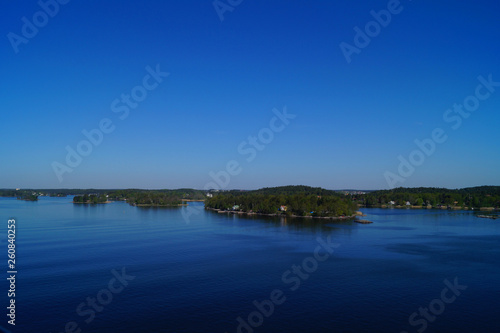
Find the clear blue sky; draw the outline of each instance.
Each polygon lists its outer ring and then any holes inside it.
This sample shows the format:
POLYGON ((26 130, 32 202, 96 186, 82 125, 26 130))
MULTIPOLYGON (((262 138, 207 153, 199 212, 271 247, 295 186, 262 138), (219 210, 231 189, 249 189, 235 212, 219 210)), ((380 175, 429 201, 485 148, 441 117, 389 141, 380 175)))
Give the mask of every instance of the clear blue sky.
POLYGON ((231 11, 224 12, 222 22, 211 1, 78 1, 74 0, 60 6, 59 11, 45 22, 38 1, 9 1, 2 7, 0 57, 2 79, 0 83, 0 188, 177 188, 181 187, 202 188, 212 180, 208 173, 224 170, 228 161, 237 160, 242 172, 231 177, 227 187, 248 189, 270 186, 301 184, 336 189, 346 188, 367 189, 389 188, 385 173, 398 174, 399 155, 407 158, 417 147, 413 140, 430 138, 434 128, 442 128, 448 138, 398 186, 434 186, 454 188, 481 185, 500 185, 500 86, 496 88, 456 130, 442 118, 446 110, 475 93, 479 75, 500 82, 500 36, 499 3, 483 0, 473 2, 404 0, 390 22, 347 62, 339 45, 344 42, 354 46, 355 26, 362 28, 374 19, 369 11, 387 9, 388 1, 243 1, 231 11), (64 166, 68 145, 74 149, 85 138, 81 131, 95 129, 104 118, 109 118, 115 127, 71 173, 63 173, 61 183, 53 169, 54 160, 64 166), (113 101, 142 83, 148 67, 157 67, 170 74, 123 120, 110 108, 113 101), (238 146, 267 127, 274 116, 273 109, 283 110, 297 116, 249 161, 250 154, 239 154, 238 146), (33 23, 34 15, 40 26, 36 35, 25 27, 29 37, 13 46, 12 32, 23 39, 23 16, 33 23))

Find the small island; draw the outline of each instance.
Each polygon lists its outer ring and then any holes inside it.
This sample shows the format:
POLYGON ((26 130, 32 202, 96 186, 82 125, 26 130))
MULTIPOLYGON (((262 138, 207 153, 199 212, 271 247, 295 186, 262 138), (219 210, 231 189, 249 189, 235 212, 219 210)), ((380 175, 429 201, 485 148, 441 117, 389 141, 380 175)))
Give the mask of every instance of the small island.
POLYGON ((200 190, 188 189, 166 190, 141 190, 132 189, 128 190, 118 190, 109 192, 108 196, 110 200, 119 201, 125 201, 133 206, 142 207, 178 207, 188 205, 184 202, 193 201, 203 201, 205 198, 205 192, 200 190))
POLYGON ((29 190, 13 189, 12 190, 6 189, 0 189, 0 197, 16 197, 18 201, 19 200, 28 201, 38 201, 38 198, 41 194, 37 191, 33 190, 29 190))
POLYGON ((130 189, 126 189, 124 190, 80 190, 86 194, 77 194, 73 199, 73 203, 80 204, 100 204, 109 203, 113 201, 124 201, 133 206, 142 207, 174 207, 185 206, 187 201, 204 201, 205 197, 205 191, 189 189, 167 190, 152 190, 130 189))
POLYGON ((74 196, 73 201, 73 203, 80 204, 99 204, 110 203, 107 199, 107 195, 101 194, 93 194, 87 195, 89 194, 86 194, 82 195, 78 195, 74 196))
POLYGON ((36 193, 25 193, 18 196, 17 197, 18 200, 31 201, 38 201, 38 196, 40 196, 36 193))

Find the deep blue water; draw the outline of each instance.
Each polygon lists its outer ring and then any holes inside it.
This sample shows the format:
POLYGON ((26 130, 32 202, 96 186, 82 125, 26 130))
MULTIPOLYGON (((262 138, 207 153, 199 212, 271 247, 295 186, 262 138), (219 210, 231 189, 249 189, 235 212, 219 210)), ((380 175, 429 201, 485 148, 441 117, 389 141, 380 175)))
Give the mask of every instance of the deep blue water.
MULTIPOLYGON (((238 332, 238 316, 250 326, 240 327, 240 332, 418 332, 500 332, 500 221, 475 218, 473 213, 426 210, 397 210, 363 209, 373 224, 362 225, 351 222, 323 222, 309 220, 236 217, 202 210, 201 203, 194 203, 189 207, 166 209, 132 207, 125 203, 112 203, 104 205, 73 205, 70 198, 41 198, 37 203, 0 198, 2 225, 0 246, 5 252, 4 275, 7 270, 7 219, 15 217, 17 226, 16 327, 8 325, 5 313, 0 324, 14 332, 64 332, 68 322, 68 332, 234 332, 238 332), (452 285, 456 277, 458 284, 468 286, 457 295, 445 290, 446 303, 441 300, 446 278, 452 285), (417 313, 412 327, 408 318, 420 308, 428 308, 430 304, 435 307, 428 320, 417 313), (338 245, 331 254, 319 247, 318 239, 338 245), (112 272, 120 275, 123 271, 134 278, 121 284, 112 272), (274 289, 282 291, 272 297, 276 300, 272 315, 268 304, 274 289), (258 313, 254 301, 263 304, 267 317, 258 313), (96 303, 94 308, 87 302, 98 297, 105 305, 96 303), (183 216, 195 211, 187 224, 183 216), (298 273, 294 273, 292 265, 303 266, 298 273), (323 261, 313 259, 316 251, 323 261)), ((7 306, 7 283, 3 280, 0 302, 7 306)))

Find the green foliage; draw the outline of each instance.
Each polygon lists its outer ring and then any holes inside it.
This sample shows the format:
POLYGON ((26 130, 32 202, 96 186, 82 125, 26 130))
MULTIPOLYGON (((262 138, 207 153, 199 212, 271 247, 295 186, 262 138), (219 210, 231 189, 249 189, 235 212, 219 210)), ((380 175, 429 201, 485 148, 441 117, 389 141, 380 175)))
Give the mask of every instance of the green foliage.
POLYGON ((489 207, 500 207, 500 186, 483 186, 453 190, 441 188, 398 188, 391 190, 384 190, 371 192, 366 194, 352 196, 357 202, 368 207, 375 207, 388 204, 390 201, 394 201, 397 205, 403 205, 407 202, 414 206, 430 205, 433 207, 445 206, 456 207, 470 207, 474 208, 489 207))
MULTIPOLYGON (((483 186, 452 190, 443 188, 399 188, 370 192, 366 194, 356 194, 346 196, 335 191, 305 186, 282 186, 284 187, 265 188, 254 191, 224 191, 210 199, 207 204, 216 206, 221 209, 230 209, 234 204, 239 204, 240 196, 251 196, 241 199, 245 201, 242 209, 274 214, 281 205, 291 206, 291 210, 287 214, 327 216, 334 213, 348 215, 352 207, 351 199, 358 204, 368 207, 376 207, 389 204, 392 200, 397 205, 405 206, 407 202, 415 206, 428 206, 437 207, 442 206, 479 208, 484 207, 500 207, 500 186, 483 186), (309 196, 320 197, 324 200, 314 200, 309 196), (348 207, 333 209, 344 206, 344 201, 348 207), (214 198, 223 195, 218 199, 214 198)), ((179 205, 183 199, 196 200, 204 200, 206 191, 190 189, 162 190, 141 190, 137 189, 117 190, 91 189, 43 189, 39 190, 27 189, 22 190, 8 189, 0 189, 0 197, 16 197, 21 200, 27 200, 34 201, 38 200, 38 195, 63 196, 77 194, 73 202, 101 203, 106 201, 105 196, 109 195, 109 200, 127 200, 130 204, 143 205, 179 205)))
POLYGON ((118 190, 109 193, 109 198, 113 200, 125 200, 132 205, 159 206, 177 206, 181 204, 183 199, 196 200, 204 199, 204 193, 206 192, 189 189, 180 189, 178 190, 118 190))
POLYGON ((136 205, 169 206, 176 206, 182 203, 182 200, 205 200, 206 191, 191 189, 159 190, 148 190, 130 189, 124 190, 84 189, 61 189, 39 190, 28 190, 0 189, 0 197, 16 197, 23 200, 37 200, 39 193, 53 197, 63 197, 69 195, 75 195, 72 202, 79 203, 89 203, 91 204, 104 203, 109 200, 125 200, 131 204, 136 205))
POLYGON ((81 203, 94 204, 105 203, 107 202, 107 198, 105 194, 93 194, 87 195, 89 194, 85 194, 82 196, 76 196, 73 198, 73 202, 76 203, 81 203))
POLYGON ((33 201, 38 201, 38 194, 29 191, 25 191, 25 192, 18 194, 17 198, 18 200, 33 201))
POLYGON ((19 200, 32 201, 37 201, 39 195, 38 191, 29 189, 24 190, 8 189, 0 189, 0 197, 15 197, 19 200))
POLYGON ((50 197, 66 197, 67 195, 68 194, 60 193, 50 192, 52 193, 48 193, 50 197))
POLYGON ((217 194, 205 201, 205 206, 209 208, 225 210, 232 210, 232 206, 239 205, 239 210, 246 212, 251 212, 263 214, 276 214, 304 216, 330 217, 337 216, 349 216, 355 213, 356 206, 350 199, 336 192, 322 189, 303 186, 284 186, 286 187, 268 188, 252 191, 230 191, 217 194), (282 206, 286 206, 286 212, 279 209, 282 206))
POLYGON ((150 190, 129 189, 125 190, 116 190, 108 193, 110 200, 126 200, 132 204, 169 205, 177 205, 182 203, 182 199, 191 200, 205 200, 205 191, 190 189, 162 190, 150 190))

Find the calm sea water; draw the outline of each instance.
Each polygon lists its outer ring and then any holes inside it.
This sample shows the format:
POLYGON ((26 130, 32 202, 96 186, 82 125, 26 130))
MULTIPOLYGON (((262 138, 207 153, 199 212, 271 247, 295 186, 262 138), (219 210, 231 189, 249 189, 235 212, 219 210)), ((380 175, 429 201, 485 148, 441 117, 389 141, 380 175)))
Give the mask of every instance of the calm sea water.
MULTIPOLYGON (((4 221, 0 246, 7 253, 7 219, 14 217, 17 223, 16 327, 8 325, 5 313, 0 325, 14 332, 317 332, 500 332, 500 221, 475 218, 471 212, 363 209, 373 224, 363 225, 350 222, 335 223, 306 220, 247 218, 204 211, 200 203, 177 209, 137 208, 124 203, 91 206, 71 204, 71 198, 43 198, 36 203, 0 198, 0 213, 4 221), (318 240, 337 244, 330 254, 321 247, 318 240), (454 294, 444 281, 459 285, 454 294), (188 224, 182 216, 193 212, 188 224), (427 317, 419 311, 430 307, 427 317)), ((7 306, 7 283, 3 280, 0 302, 7 306)), ((6 277, 7 265, 6 258, 2 267, 6 277)))

